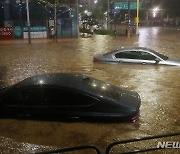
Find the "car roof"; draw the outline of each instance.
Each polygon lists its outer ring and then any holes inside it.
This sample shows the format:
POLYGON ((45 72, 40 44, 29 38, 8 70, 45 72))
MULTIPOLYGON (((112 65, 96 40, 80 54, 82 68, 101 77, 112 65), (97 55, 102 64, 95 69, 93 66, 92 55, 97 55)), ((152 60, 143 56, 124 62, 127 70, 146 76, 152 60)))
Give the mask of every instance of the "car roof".
MULTIPOLYGON (((100 80, 94 79, 94 78, 79 74, 63 73, 44 73, 46 74, 42 74, 30 77, 12 86, 14 88, 24 88, 40 86, 44 87, 54 87, 65 88, 83 92, 92 96, 98 97, 100 98, 104 98, 108 99, 112 101, 118 101, 121 97, 122 92, 125 93, 130 93, 130 91, 123 89, 119 87, 105 82, 100 80)), ((11 88, 10 86, 7 90, 11 88)))
POLYGON ((143 47, 122 47, 120 48, 119 48, 115 50, 113 50, 109 52, 103 54, 104 56, 109 55, 120 52, 127 51, 132 50, 130 51, 135 50, 141 50, 150 52, 156 55, 157 55, 162 58, 162 56, 165 57, 165 56, 149 48, 143 47))
POLYGON ((165 60, 169 59, 168 58, 168 57, 152 49, 144 47, 121 47, 121 48, 114 51, 118 51, 131 50, 141 50, 150 52, 159 57, 165 60))
POLYGON ((154 50, 144 47, 122 47, 118 50, 143 50, 152 52, 156 52, 154 50))
POLYGON ((68 73, 44 73, 46 74, 42 74, 30 77, 18 83, 18 87, 34 86, 39 85, 53 86, 70 87, 77 87, 77 83, 79 87, 83 87, 91 82, 92 82, 93 78, 85 76, 85 75, 76 74, 68 73))
POLYGON ((117 49, 116 49, 106 53, 103 54, 106 55, 107 55, 121 51, 130 50, 142 50, 151 51, 149 52, 157 53, 153 50, 148 48, 142 47, 122 47, 117 49))

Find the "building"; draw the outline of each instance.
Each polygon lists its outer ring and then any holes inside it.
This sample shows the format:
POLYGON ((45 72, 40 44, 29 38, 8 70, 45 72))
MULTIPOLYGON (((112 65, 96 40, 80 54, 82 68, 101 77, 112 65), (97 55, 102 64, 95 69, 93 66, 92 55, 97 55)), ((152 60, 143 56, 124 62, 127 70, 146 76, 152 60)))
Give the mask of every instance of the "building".
MULTIPOLYGON (((34 38, 50 38, 51 34, 51 28, 55 28, 56 32, 58 38, 65 38, 78 37, 79 30, 78 21, 78 0, 29 0, 29 9, 30 25, 31 37, 34 38)), ((0 2, 0 39, 27 38, 27 33, 28 29, 27 18, 26 1, 22 0, 4 0, 0 2), (10 37, 4 36, 7 34, 12 36, 10 37), (7 33, 4 33, 8 31, 6 30, 12 30, 7 33)))

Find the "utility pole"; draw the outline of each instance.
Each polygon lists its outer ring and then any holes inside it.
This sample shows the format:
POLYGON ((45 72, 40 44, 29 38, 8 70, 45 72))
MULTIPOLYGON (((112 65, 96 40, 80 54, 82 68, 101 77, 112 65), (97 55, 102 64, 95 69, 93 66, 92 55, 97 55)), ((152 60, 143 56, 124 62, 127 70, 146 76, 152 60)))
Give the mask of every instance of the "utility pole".
POLYGON ((46 26, 47 38, 49 38, 48 30, 49 28, 48 29, 49 25, 48 27, 48 21, 47 8, 47 4, 45 5, 46 17, 46 26))
POLYGON ((130 35, 130 0, 128 0, 128 16, 127 29, 127 36, 129 39, 130 35))
POLYGON ((92 11, 91 10, 91 5, 90 0, 88 0, 88 12, 92 11))
POLYGON ((29 44, 31 44, 31 40, 30 29, 30 25, 29 12, 29 2, 30 1, 26 0, 26 5, 27 15, 27 19, 28 33, 28 40, 29 44))
POLYGON ((107 11, 107 30, 109 30, 109 11, 110 13, 109 9, 110 5, 109 0, 107 0, 108 2, 107 8, 108 6, 107 11))
POLYGON ((54 24, 55 36, 55 40, 57 43, 57 0, 55 0, 55 4, 54 13, 54 24))
POLYGON ((76 0, 76 4, 77 10, 76 8, 77 18, 76 16, 77 20, 77 39, 79 36, 79 13, 78 0, 76 0))

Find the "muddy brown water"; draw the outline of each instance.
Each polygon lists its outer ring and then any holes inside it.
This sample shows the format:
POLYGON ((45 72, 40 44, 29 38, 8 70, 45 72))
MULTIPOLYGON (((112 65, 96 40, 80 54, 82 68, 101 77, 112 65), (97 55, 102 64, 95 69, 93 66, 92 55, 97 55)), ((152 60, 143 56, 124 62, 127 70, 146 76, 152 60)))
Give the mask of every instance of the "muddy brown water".
POLYGON ((134 123, 100 123, 78 122, 65 122, 24 120, 6 119, 0 119, 0 149, 1 153, 26 153, 57 148, 58 147, 66 147, 91 144, 103 148, 110 143, 114 141, 167 133, 177 132, 180 131, 180 67, 163 66, 110 64, 103 64, 93 63, 92 59, 94 54, 116 49, 122 46, 139 46, 148 47, 157 50, 166 55, 172 57, 180 58, 180 31, 175 29, 154 27, 152 28, 140 28, 140 36, 134 36, 129 39, 124 36, 114 37, 98 35, 89 38, 69 39, 59 39, 57 43, 50 40, 32 40, 32 44, 29 46, 27 40, 0 41, 0 84, 11 85, 31 76, 47 72, 64 72, 79 73, 93 77, 119 86, 127 89, 136 91, 140 94, 142 101, 139 120, 134 123))

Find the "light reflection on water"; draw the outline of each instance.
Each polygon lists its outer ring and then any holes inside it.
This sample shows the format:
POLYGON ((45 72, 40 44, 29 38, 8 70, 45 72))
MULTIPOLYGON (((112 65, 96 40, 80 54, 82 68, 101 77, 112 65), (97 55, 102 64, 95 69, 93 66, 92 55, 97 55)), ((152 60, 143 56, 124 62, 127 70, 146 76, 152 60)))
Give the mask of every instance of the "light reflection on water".
POLYGON ((147 28, 146 30, 145 28, 140 31, 139 40, 139 46, 144 47, 148 47, 152 48, 153 47, 154 49, 154 45, 155 47, 157 43, 158 45, 159 39, 158 35, 160 32, 161 28, 159 27, 155 27, 150 30, 147 28), (151 43, 149 43, 149 38, 151 38, 151 43))
MULTIPOLYGON (((12 138, 13 140, 19 142, 14 146, 18 148, 20 142, 24 142, 33 143, 32 147, 28 146, 27 151, 35 145, 54 146, 63 147, 86 144, 93 144, 99 146, 104 146, 113 141, 144 136, 152 134, 157 134, 180 130, 179 112, 180 92, 180 69, 177 67, 153 66, 123 65, 111 64, 94 64, 92 60, 94 54, 116 49, 122 46, 141 46, 150 47, 154 49, 158 49, 161 53, 172 56, 180 57, 180 44, 179 44, 171 39, 177 40, 180 36, 180 34, 169 30, 165 33, 166 29, 154 28, 142 28, 140 31, 140 36, 128 39, 123 36, 119 37, 95 36, 88 38, 58 40, 57 44, 50 41, 44 41, 42 40, 37 43, 34 39, 31 45, 25 45, 26 41, 15 41, 16 43, 12 42, 6 45, 8 41, 4 42, 0 42, 1 48, 0 63, 3 69, 4 76, 0 78, 5 84, 10 85, 22 80, 30 76, 47 72, 64 72, 79 73, 112 83, 127 89, 136 91, 141 95, 142 103, 139 122, 133 123, 110 123, 112 124, 82 123, 46 122, 15 120, 10 120, 0 119, 0 136, 7 138, 12 138)), ((0 149, 5 149, 4 145, 0 144, 0 149)), ((12 145, 6 143, 8 147, 12 145)), ((1 138, 2 143, 5 139, 1 138)))

